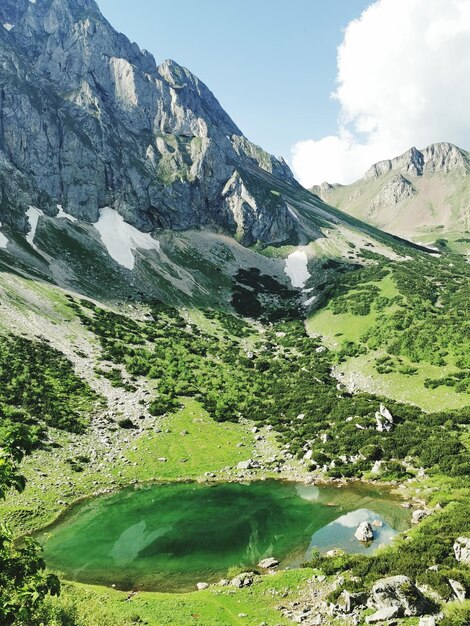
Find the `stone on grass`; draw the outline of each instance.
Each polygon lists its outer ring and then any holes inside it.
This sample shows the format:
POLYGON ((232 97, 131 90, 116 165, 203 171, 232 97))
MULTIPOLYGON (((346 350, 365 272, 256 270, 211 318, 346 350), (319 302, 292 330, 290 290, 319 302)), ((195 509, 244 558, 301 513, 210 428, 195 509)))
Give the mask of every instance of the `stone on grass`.
POLYGON ((262 568, 263 569, 269 569, 275 567, 277 567, 280 563, 279 561, 274 558, 270 557, 264 559, 259 562, 258 567, 262 568))
POLYGON ((254 581, 254 574, 251 572, 245 572, 238 575, 231 580, 232 585, 238 588, 242 588, 247 587, 252 585, 254 581))
POLYGON ((196 586, 199 591, 204 590, 208 588, 209 586, 209 584, 204 582, 198 582, 196 586))
POLYGON ((409 617, 425 615, 433 612, 434 608, 432 604, 412 582, 408 577, 401 575, 381 579, 374 584, 372 588, 368 603, 370 607, 378 610, 397 608, 397 617, 409 617))
POLYGON ((365 620, 367 624, 373 624, 390 620, 398 616, 399 612, 398 607, 390 607, 388 608, 381 609, 372 615, 368 616, 365 620))
POLYGON ((457 561, 461 563, 470 565, 470 538, 466 537, 459 537, 455 542, 453 548, 455 557, 457 561))

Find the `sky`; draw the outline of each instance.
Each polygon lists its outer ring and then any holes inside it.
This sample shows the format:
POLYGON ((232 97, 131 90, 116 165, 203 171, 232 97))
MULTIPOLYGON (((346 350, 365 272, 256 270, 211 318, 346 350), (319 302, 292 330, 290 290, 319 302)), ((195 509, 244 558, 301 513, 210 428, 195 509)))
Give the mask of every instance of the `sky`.
POLYGON ((293 0, 133 0, 97 0, 102 11, 114 27, 154 54, 158 63, 169 57, 187 67, 207 84, 246 136, 270 152, 287 160, 302 184, 310 186, 324 181, 346 183, 356 181, 375 161, 396 156, 412 146, 423 147, 437 141, 449 141, 465 148, 470 148, 470 80, 470 0, 293 0))

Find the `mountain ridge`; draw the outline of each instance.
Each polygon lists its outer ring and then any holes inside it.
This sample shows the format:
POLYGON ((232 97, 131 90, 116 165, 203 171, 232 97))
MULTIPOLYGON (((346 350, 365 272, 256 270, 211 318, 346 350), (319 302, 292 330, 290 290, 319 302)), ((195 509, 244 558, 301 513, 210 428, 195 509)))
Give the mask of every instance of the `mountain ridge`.
POLYGON ((326 182, 311 188, 312 192, 325 201, 348 213, 377 227, 402 237, 430 241, 443 234, 449 233, 455 237, 470 228, 470 195, 469 190, 470 157, 468 152, 450 143, 443 142, 432 144, 421 150, 413 147, 398 157, 381 161, 371 166, 361 179, 349 185, 330 184, 326 182))

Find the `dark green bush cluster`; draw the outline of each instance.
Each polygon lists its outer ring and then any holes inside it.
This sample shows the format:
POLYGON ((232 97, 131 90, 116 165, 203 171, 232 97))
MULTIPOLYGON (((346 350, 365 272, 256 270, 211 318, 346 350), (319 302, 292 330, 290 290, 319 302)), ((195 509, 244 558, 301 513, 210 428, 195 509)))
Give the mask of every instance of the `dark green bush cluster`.
POLYGON ((74 432, 82 432, 88 423, 88 412, 96 400, 94 393, 74 372, 71 362, 61 353, 43 341, 32 341, 21 337, 3 336, 0 340, 0 424, 2 417, 34 424, 40 423, 74 432))

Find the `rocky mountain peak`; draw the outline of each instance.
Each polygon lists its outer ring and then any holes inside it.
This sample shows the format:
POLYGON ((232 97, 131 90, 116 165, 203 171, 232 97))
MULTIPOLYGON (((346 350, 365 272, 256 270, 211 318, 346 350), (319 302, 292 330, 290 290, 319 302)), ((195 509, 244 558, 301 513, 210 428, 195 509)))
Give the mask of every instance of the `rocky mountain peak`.
POLYGON ((95 223, 100 209, 108 206, 117 210, 131 225, 146 231, 162 228, 186 229, 204 226, 237 235, 243 243, 249 244, 261 239, 267 242, 295 240, 298 226, 281 194, 273 195, 271 190, 285 183, 298 187, 286 163, 276 159, 247 140, 208 88, 187 69, 170 60, 157 65, 153 57, 114 29, 101 14, 95 0, 3 0, 0 7, 0 63, 4 67, 0 77, 0 160, 4 165, 0 174, 1 204, 9 209, 1 220, 26 231, 25 213, 29 205, 37 206, 47 213, 54 214, 58 203, 73 217, 95 223))
POLYGON ((469 163, 467 158, 462 150, 452 144, 443 142, 443 143, 432 144, 421 151, 414 147, 394 159, 381 161, 373 165, 365 174, 364 180, 373 180, 387 173, 392 170, 398 170, 405 174, 412 176, 421 176, 425 174, 440 173, 448 173, 452 171, 456 171, 462 174, 466 174, 469 169, 469 163))

